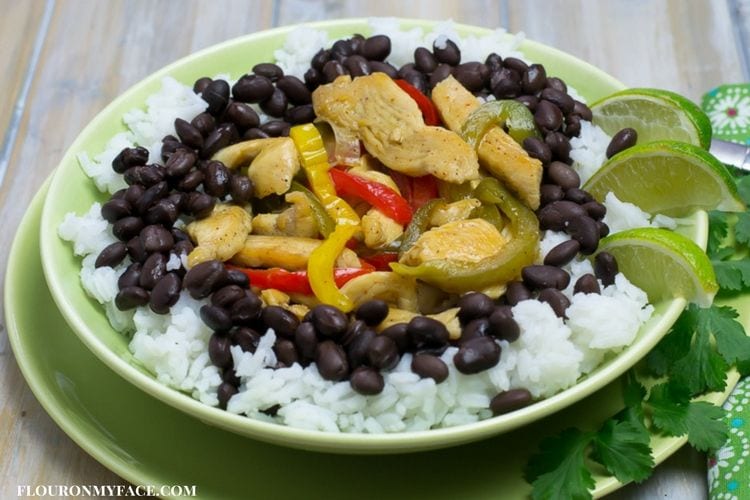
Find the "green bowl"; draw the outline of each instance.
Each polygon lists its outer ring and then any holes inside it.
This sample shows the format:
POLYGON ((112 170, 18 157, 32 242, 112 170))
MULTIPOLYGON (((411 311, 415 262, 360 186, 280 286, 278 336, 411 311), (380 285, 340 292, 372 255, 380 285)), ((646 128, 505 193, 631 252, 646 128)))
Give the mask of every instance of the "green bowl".
MULTIPOLYGON (((166 403, 206 423, 253 438, 280 445, 318 451, 366 454, 412 452, 451 446, 478 440, 509 431, 556 412, 593 393, 618 377, 646 355, 669 329, 685 306, 685 300, 677 299, 655 304, 655 315, 641 330, 631 345, 570 388, 554 396, 517 411, 471 424, 443 429, 393 434, 338 434, 304 430, 251 419, 207 406, 178 391, 161 384, 134 359, 128 348, 128 339, 110 326, 101 306, 84 292, 79 279, 80 260, 74 256, 71 245, 58 237, 57 229, 67 212, 85 213, 95 201, 103 202, 105 198, 79 168, 76 155, 81 152, 97 155, 113 135, 126 130, 120 117, 131 108, 144 106, 147 96, 159 90, 161 78, 168 75, 188 84, 202 76, 223 73, 239 76, 255 64, 269 60, 294 27, 284 27, 239 38, 214 46, 173 63, 136 84, 99 113, 81 133, 64 156, 54 175, 43 209, 41 228, 41 253, 45 276, 53 297, 65 319, 87 347, 114 371, 139 388, 166 403)), ((562 78, 590 101, 624 88, 621 83, 594 67, 558 50, 527 40, 521 46, 522 52, 530 59, 544 64, 548 73, 562 78)), ((349 19, 309 24, 314 28, 325 30, 333 37, 370 32, 366 19, 349 19)), ((700 213, 688 229, 689 237, 704 246, 707 238, 707 217, 700 213)), ((401 20, 402 27, 432 28, 435 23, 428 21, 401 20)), ((486 29, 458 25, 460 34, 484 35, 490 32, 486 29)))

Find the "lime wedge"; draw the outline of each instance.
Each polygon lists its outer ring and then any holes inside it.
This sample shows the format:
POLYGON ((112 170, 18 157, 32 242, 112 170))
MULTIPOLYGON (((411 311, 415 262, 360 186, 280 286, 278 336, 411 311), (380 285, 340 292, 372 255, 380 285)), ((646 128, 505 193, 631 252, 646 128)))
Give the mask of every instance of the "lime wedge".
POLYGON ((711 123, 705 113, 694 103, 678 94, 660 89, 634 88, 615 93, 592 104, 593 122, 604 130, 608 135, 613 135, 620 130, 627 127, 635 129, 638 134, 638 144, 645 144, 649 142, 664 140, 672 140, 690 143, 708 150, 712 134, 711 123))
POLYGON ((713 268, 709 259, 702 249, 691 240, 677 233, 662 228, 638 228, 617 233, 605 238, 600 242, 599 251, 609 252, 616 258, 619 269, 631 282, 646 292, 651 302, 678 297, 683 298, 702 307, 709 307, 718 289, 713 268))
POLYGON ((745 207, 738 195, 736 183, 727 168, 714 157, 699 147, 684 143, 669 141, 661 141, 631 147, 609 159, 582 187, 592 194, 598 201, 602 201, 608 192, 613 192, 620 200, 633 203, 649 213, 661 213, 672 216, 684 216, 697 209, 717 209, 727 211, 744 211, 745 207))

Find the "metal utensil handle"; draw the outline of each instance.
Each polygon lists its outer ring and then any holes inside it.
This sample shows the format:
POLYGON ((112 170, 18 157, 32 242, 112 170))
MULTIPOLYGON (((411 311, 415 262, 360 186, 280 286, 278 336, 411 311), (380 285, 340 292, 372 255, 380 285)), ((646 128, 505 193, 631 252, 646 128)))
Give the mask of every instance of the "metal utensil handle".
POLYGON ((710 152, 723 163, 734 166, 743 170, 750 171, 750 147, 735 143, 716 139, 712 139, 710 148, 710 152))

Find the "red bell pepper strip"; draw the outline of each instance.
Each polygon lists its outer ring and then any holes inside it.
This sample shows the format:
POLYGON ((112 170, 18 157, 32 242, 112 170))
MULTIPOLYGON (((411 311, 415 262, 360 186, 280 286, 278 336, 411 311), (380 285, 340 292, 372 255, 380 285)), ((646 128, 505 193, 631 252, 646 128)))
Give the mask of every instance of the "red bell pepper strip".
POLYGON ((428 175, 412 178, 411 201, 411 205, 414 210, 416 210, 432 199, 437 198, 439 195, 438 184, 436 178, 432 175, 428 175))
POLYGON ((404 198, 391 188, 383 184, 337 169, 330 169, 329 174, 334 184, 336 192, 339 196, 360 198, 379 210, 392 219, 404 226, 412 219, 412 209, 404 198))
MULTIPOLYGON (((306 271, 290 271, 280 268, 259 269, 234 267, 230 266, 229 268, 238 270, 242 272, 249 278, 251 285, 261 289, 276 289, 285 293, 294 293, 308 295, 314 295, 309 282, 308 276, 306 271)), ((341 287, 349 281, 357 277, 374 271, 374 267, 369 264, 361 268, 338 268, 334 269, 334 277, 337 287, 341 287)))
POLYGON ((425 95, 415 87, 410 84, 406 81, 401 79, 397 79, 393 81, 414 100, 422 113, 425 124, 431 126, 437 126, 441 125, 441 121, 437 109, 432 101, 425 95))
POLYGON ((391 271, 389 264, 392 262, 397 262, 399 257, 397 252, 386 252, 367 256, 362 256, 361 259, 370 265, 373 266, 376 271, 391 271))

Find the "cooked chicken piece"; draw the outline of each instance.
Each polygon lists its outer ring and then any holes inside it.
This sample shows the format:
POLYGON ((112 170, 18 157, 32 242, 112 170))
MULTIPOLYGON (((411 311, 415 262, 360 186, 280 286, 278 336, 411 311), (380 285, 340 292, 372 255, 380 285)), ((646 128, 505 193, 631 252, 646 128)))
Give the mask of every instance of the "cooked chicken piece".
POLYGON ((403 234, 404 230, 403 226, 375 208, 371 208, 361 219, 361 225, 364 236, 364 243, 369 248, 379 248, 387 245, 393 242, 403 234))
POLYGON ((481 205, 480 201, 474 198, 468 198, 447 204, 443 207, 436 208, 431 215, 430 222, 430 226, 441 226, 450 222, 461 220, 469 219, 473 211, 481 205))
MULTIPOLYGON (((238 265, 249 267, 259 267, 268 268, 277 267, 289 270, 302 270, 306 269, 310 255, 323 241, 315 239, 298 237, 251 235, 246 237, 243 247, 235 254, 231 261, 238 265)), ((358 268, 362 266, 356 253, 346 247, 336 260, 336 267, 358 268)))
POLYGON ((295 236, 312 238, 317 236, 319 231, 317 223, 314 217, 308 197, 303 193, 296 191, 285 194, 285 200, 292 205, 280 213, 257 214, 253 219, 253 233, 261 235, 288 236, 295 236))
POLYGON ((320 86, 313 93, 312 97, 314 109, 318 118, 329 123, 337 137, 354 135, 363 141, 367 151, 389 168, 411 176, 432 175, 447 182, 460 183, 478 177, 478 163, 475 151, 455 133, 440 127, 425 126, 422 115, 414 100, 394 83, 391 78, 381 72, 353 79, 347 76, 341 76, 332 83, 320 86))
POLYGON ((380 299, 399 308, 409 310, 417 310, 417 304, 416 283, 414 279, 403 277, 392 272, 380 271, 365 274, 352 279, 341 287, 341 291, 357 306, 369 300, 380 299))
MULTIPOLYGON (((461 326, 457 314, 460 308, 454 307, 436 314, 426 315, 426 316, 437 320, 443 323, 446 327, 449 333, 449 337, 452 341, 461 337, 461 326)), ((414 317, 419 315, 419 313, 407 310, 391 307, 387 316, 383 322, 376 327, 377 331, 381 331, 388 327, 398 323, 407 323, 414 317)))
POLYGON ((289 295, 276 289, 265 289, 260 291, 260 297, 266 306, 279 306, 291 312, 301 320, 310 310, 306 305, 295 303, 291 303, 291 299, 289 295))
POLYGON ((401 263, 415 266, 427 261, 446 259, 458 263, 476 263, 486 258, 497 254, 507 241, 493 225, 483 219, 468 219, 449 222, 444 225, 428 230, 419 237, 416 242, 400 259, 401 263))
POLYGON ((188 256, 188 266, 192 267, 202 262, 215 259, 226 261, 243 248, 246 239, 252 228, 252 216, 244 209, 236 205, 217 204, 211 214, 206 218, 192 222, 186 228, 188 234, 196 245, 194 249, 188 256))
POLYGON ((355 175, 386 185, 398 193, 401 194, 399 189, 392 177, 377 169, 377 167, 382 165, 378 160, 367 154, 362 156, 362 157, 358 165, 348 170, 349 173, 355 175))
MULTIPOLYGON (((529 156, 524 149, 499 127, 494 127, 486 133, 478 148, 478 154, 481 165, 516 193, 523 202, 532 209, 538 209, 540 200, 540 186, 542 175, 542 165, 540 161, 529 156)), ((470 113, 480 106, 476 98, 450 75, 434 87, 431 97, 439 112, 444 123, 453 131, 459 132, 470 113)))
POLYGON ((288 137, 255 139, 238 143, 220 150, 213 156, 212 160, 220 161, 231 169, 240 168, 249 164, 247 175, 253 183, 255 197, 262 198, 272 194, 282 194, 289 191, 293 178, 300 169, 297 151, 292 139, 288 137))

